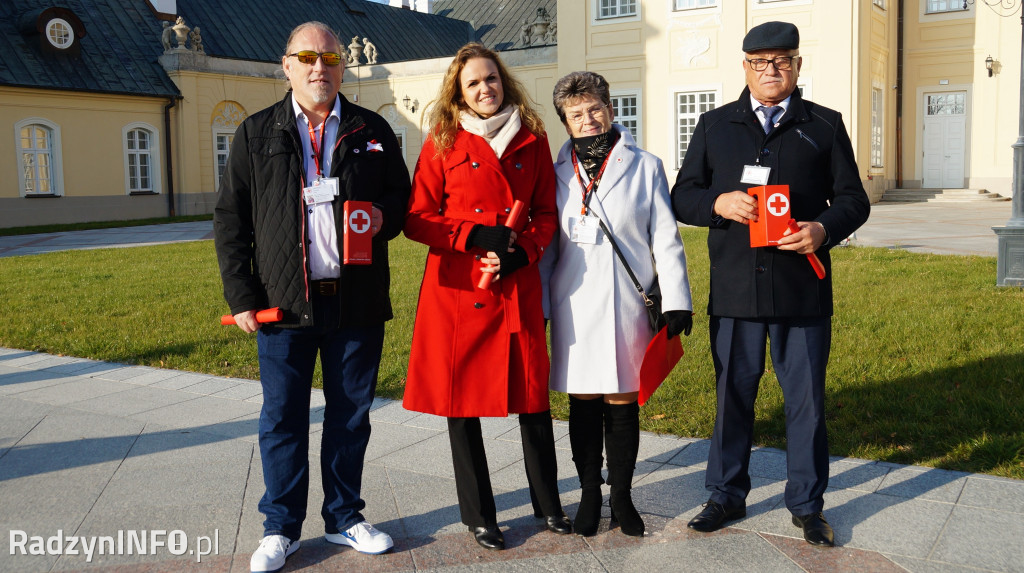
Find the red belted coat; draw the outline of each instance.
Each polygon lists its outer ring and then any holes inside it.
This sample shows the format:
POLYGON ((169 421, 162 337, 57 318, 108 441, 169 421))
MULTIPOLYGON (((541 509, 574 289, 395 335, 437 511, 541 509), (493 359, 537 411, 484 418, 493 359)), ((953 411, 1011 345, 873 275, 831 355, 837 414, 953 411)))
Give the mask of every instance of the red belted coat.
POLYGON ((509 413, 531 413, 549 410, 548 387, 549 366, 542 309, 542 288, 537 264, 558 226, 555 198, 555 174, 546 136, 538 136, 523 127, 508 145, 500 161, 485 139, 459 128, 453 147, 439 157, 431 139, 427 139, 417 164, 404 231, 408 238, 430 246, 420 292, 404 397, 405 409, 450 417, 505 416, 509 413), (472 226, 503 224, 514 200, 524 201, 527 217, 515 228, 518 243, 527 253, 530 264, 494 282, 487 291, 476 288, 483 264, 476 258, 485 251, 465 244, 472 226))

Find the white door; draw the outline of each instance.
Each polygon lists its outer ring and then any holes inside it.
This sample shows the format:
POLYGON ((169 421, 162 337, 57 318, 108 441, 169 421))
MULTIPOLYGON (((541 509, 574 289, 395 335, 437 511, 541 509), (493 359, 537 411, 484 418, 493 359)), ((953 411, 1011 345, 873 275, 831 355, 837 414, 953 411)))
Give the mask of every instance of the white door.
POLYGON ((925 99, 923 169, 922 188, 963 188, 965 168, 966 104, 966 92, 954 92, 952 93, 926 94, 925 99))

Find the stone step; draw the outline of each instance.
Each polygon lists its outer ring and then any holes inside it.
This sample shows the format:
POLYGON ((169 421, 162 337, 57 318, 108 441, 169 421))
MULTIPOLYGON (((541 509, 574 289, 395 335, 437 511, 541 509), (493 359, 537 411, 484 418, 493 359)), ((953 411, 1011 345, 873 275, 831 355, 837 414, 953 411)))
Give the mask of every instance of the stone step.
POLYGON ((1011 199, 984 189, 893 189, 886 191, 880 202, 889 203, 912 202, 971 202, 980 201, 984 202, 1001 201, 1007 201, 1011 199))

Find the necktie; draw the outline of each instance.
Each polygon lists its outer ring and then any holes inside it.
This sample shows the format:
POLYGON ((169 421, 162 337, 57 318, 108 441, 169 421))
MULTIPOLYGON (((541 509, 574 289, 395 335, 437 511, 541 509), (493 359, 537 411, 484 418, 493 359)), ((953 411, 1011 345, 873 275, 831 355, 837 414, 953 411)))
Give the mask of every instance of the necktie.
POLYGON ((768 107, 764 106, 760 106, 756 109, 762 112, 765 118, 763 126, 762 125, 765 134, 769 134, 774 129, 775 121, 774 117, 784 110, 779 106, 774 106, 768 107))

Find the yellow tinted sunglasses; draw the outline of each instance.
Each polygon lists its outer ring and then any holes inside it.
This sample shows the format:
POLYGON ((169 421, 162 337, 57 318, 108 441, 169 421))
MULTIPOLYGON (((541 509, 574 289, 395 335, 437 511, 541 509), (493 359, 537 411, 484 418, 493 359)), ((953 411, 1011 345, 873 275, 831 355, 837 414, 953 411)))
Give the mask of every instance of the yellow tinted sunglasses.
POLYGON ((328 66, 336 66, 340 64, 341 60, 341 55, 334 52, 326 52, 320 53, 310 50, 304 50, 292 54, 288 54, 288 57, 296 57, 301 64, 314 65, 319 57, 322 59, 324 64, 328 66))

